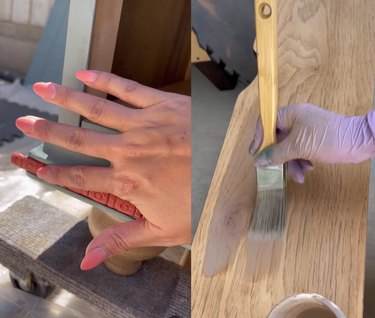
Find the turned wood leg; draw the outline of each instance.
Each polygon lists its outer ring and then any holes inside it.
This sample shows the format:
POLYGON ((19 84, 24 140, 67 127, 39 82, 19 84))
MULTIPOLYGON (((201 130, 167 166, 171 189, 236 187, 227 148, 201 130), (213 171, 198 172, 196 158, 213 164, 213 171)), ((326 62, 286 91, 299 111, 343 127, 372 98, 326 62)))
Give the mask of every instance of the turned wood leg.
MULTIPOLYGON (((151 259, 156 257, 166 249, 165 247, 145 247, 141 248, 138 248, 125 251, 120 255, 111 258, 105 262, 106 267, 111 271, 116 274, 121 275, 131 275, 137 272, 141 267, 142 261, 151 259)), ((101 233, 105 229, 112 225, 124 222, 124 221, 108 213, 102 211, 94 207, 91 212, 88 219, 89 228, 91 233, 94 238, 101 233)))

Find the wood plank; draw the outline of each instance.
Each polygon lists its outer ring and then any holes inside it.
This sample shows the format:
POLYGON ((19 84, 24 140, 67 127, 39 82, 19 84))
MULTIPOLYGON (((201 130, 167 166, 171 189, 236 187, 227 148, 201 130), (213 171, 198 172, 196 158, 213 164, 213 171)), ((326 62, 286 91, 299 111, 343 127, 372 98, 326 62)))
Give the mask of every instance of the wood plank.
MULTIPOLYGON (((369 162, 356 165, 316 165, 315 170, 308 174, 304 185, 299 185, 288 180, 288 210, 285 240, 280 247, 281 258, 279 263, 267 269, 267 276, 249 276, 246 272, 246 237, 256 197, 255 172, 252 159, 247 153, 254 132, 258 110, 257 79, 239 96, 220 156, 193 245, 192 309, 194 317, 240 317, 265 318, 273 306, 289 295, 304 292, 319 293, 336 303, 351 318, 362 318, 363 303, 365 248, 369 167, 369 162), (206 270, 216 267, 223 269, 216 275, 208 278, 203 275, 205 252, 210 262, 206 263, 206 270)), ((349 115, 364 114, 372 108, 375 67, 373 60, 375 53, 375 21, 373 17, 375 2, 370 0, 358 1, 324 0, 306 1, 288 0, 278 2, 278 23, 279 105, 307 102, 317 104, 327 109, 349 115)))
MULTIPOLYGON (((119 28, 122 9, 123 4, 123 0, 112 0, 110 4, 104 0, 97 0, 96 4, 95 17, 91 39, 91 45, 89 57, 88 68, 89 69, 111 72, 117 41, 117 36, 119 28), (107 22, 111 20, 111 24, 107 22)), ((91 94, 101 97, 107 97, 106 93, 86 87, 86 91, 91 94)))
POLYGON ((117 75, 134 80, 148 86, 157 88, 189 79, 190 75, 189 67, 190 63, 191 47, 191 40, 190 36, 191 24, 191 7, 190 0, 161 0, 157 1, 141 0, 136 1, 130 0, 124 0, 118 38, 112 71, 117 75))

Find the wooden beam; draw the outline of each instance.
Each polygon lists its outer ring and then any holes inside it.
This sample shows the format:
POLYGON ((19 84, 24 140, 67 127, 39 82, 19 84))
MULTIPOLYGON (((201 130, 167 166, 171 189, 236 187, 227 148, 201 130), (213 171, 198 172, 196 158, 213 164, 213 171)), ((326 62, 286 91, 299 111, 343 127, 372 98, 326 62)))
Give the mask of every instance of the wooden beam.
MULTIPOLYGON (((315 170, 307 175, 304 185, 288 182, 288 210, 285 239, 280 246, 280 261, 265 269, 267 275, 259 276, 246 274, 246 237, 256 197, 255 170, 248 149, 255 130, 258 108, 257 79, 238 98, 205 205, 193 246, 192 308, 194 317, 242 317, 265 318, 273 306, 289 295, 304 292, 319 293, 334 302, 351 318, 362 318, 363 306, 364 274, 369 168, 369 162, 355 165, 315 165, 315 170), (214 277, 203 276, 204 266, 208 270, 220 270, 214 277)), ((330 110, 349 115, 364 114, 372 109, 375 67, 373 60, 375 55, 374 33, 375 29, 375 2, 371 0, 357 1, 353 0, 343 1, 339 0, 313 1, 306 2, 287 0, 278 2, 278 24, 279 104, 284 105, 302 102, 310 102, 330 110)))
POLYGON ((113 65, 113 72, 120 76, 134 80, 144 85, 157 88, 169 85, 178 82, 184 81, 190 78, 190 70, 191 40, 190 36, 191 24, 191 4, 189 0, 161 0, 157 1, 141 0, 124 0, 121 20, 118 37, 118 43, 116 49, 113 65))
MULTIPOLYGON (((110 3, 105 0, 97 0, 96 4, 95 17, 91 40, 91 44, 88 67, 90 69, 111 72, 116 46, 118 33, 120 22, 123 3, 123 0, 112 0, 110 3)), ((97 96, 106 97, 106 93, 95 90, 87 86, 86 91, 97 96)))

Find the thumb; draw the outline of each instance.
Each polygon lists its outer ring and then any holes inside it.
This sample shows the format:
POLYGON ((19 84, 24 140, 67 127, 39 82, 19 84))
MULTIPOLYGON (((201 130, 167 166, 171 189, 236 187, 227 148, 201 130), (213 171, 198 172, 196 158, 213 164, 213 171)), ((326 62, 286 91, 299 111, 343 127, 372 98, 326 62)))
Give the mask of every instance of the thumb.
POLYGON ((106 229, 99 235, 91 241, 86 250, 86 254, 82 261, 80 266, 82 270, 89 270, 97 266, 109 258, 127 250, 134 248, 153 245, 156 236, 149 222, 145 219, 142 219, 134 221, 126 222, 112 226, 106 229))
POLYGON ((293 158, 291 154, 289 153, 288 149, 290 149, 289 144, 290 138, 289 136, 281 142, 267 148, 260 153, 255 160, 254 164, 256 168, 260 168, 270 166, 278 165, 297 158, 293 158))
MULTIPOLYGON (((288 107, 283 107, 279 108, 277 116, 276 126, 277 130, 277 140, 280 141, 284 140, 288 135, 296 116, 294 111, 295 107, 290 106, 288 107)), ((249 151, 250 155, 255 155, 261 145, 263 138, 263 129, 261 120, 260 115, 257 120, 256 131, 252 141, 250 145, 249 151)))
POLYGON ((249 150, 250 155, 254 155, 257 151, 261 144, 263 137, 263 131, 262 124, 260 118, 261 117, 258 117, 257 122, 256 131, 252 141, 250 145, 249 150))

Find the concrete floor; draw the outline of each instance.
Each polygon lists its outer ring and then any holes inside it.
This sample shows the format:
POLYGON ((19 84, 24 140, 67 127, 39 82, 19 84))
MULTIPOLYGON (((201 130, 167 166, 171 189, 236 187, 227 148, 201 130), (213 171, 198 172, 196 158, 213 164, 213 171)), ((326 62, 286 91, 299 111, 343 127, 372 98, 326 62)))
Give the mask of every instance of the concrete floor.
POLYGON ((234 90, 224 91, 220 91, 193 65, 192 70, 192 151, 193 155, 192 162, 192 210, 193 218, 192 227, 193 233, 195 233, 207 193, 222 145, 237 96, 246 86, 243 84, 238 84, 234 90))
MULTIPOLYGON (((193 66, 192 69, 192 82, 193 104, 192 111, 193 133, 192 188, 192 197, 193 231, 195 232, 206 197, 212 177, 223 142, 236 99, 240 91, 244 89, 246 85, 242 84, 238 85, 235 90, 229 91, 220 91, 214 86, 193 66)), ((364 318, 371 318, 375 317, 375 303, 373 300, 375 296, 375 171, 375 163, 373 159, 371 171, 369 201, 369 215, 367 248, 366 267, 365 290, 365 301, 364 318)))

